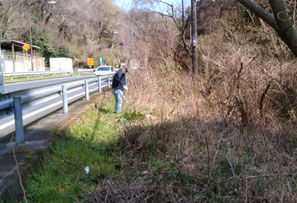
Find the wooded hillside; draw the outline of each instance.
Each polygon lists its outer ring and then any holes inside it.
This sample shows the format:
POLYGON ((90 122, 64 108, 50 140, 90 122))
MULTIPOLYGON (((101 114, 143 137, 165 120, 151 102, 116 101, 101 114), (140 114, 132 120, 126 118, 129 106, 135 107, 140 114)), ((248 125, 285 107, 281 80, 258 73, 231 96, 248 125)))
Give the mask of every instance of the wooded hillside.
MULTIPOLYGON (((17 1, 11 0, 0 0, 0 40, 19 40, 29 43, 29 34, 31 26, 32 28, 32 34, 33 44, 41 47, 40 54, 47 58, 54 56, 66 56, 71 57, 75 60, 76 64, 82 66, 87 57, 99 56, 106 56, 106 53, 100 53, 100 51, 110 48, 113 43, 113 37, 116 30, 116 23, 119 19, 121 10, 109 0, 101 0, 94 1, 90 0, 82 1, 77 0, 67 1, 58 1, 54 4, 50 4, 48 0, 21 0, 17 1)), ((112 57, 106 57, 109 59, 112 57)))

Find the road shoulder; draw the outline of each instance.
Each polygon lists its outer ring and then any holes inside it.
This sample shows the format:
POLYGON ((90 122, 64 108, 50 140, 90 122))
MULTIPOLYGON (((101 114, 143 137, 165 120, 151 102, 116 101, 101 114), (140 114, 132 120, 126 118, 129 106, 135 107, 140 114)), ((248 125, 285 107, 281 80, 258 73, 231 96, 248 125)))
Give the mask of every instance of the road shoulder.
POLYGON ((105 93, 100 95, 95 95, 87 102, 81 100, 69 106, 69 113, 65 116, 61 110, 57 111, 33 124, 25 129, 25 143, 21 145, 15 146, 13 142, 0 143, 0 198, 9 198, 7 199, 15 198, 16 194, 20 194, 21 190, 15 159, 16 158, 19 165, 20 175, 24 177, 23 182, 26 178, 26 173, 35 170, 39 164, 42 153, 48 150, 48 146, 61 135, 68 127, 71 123, 79 118, 81 114, 83 114, 88 107, 101 97, 105 97, 105 93))

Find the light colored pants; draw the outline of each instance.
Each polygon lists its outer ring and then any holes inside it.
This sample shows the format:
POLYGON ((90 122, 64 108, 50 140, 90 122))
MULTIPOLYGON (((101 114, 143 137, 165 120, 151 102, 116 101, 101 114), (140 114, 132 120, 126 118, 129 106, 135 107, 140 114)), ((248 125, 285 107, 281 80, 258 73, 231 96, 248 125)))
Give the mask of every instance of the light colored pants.
POLYGON ((123 91, 119 89, 112 89, 112 92, 115 97, 115 112, 117 113, 121 112, 122 102, 123 91))

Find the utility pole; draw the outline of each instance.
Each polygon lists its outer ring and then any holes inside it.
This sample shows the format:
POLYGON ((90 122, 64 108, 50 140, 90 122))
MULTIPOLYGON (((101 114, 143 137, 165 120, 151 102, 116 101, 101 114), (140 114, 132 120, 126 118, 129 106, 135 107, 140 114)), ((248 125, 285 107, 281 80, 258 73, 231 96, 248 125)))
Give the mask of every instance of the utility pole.
POLYGON ((194 77, 198 72, 197 69, 198 69, 197 64, 197 4, 196 0, 191 0, 191 9, 192 33, 192 73, 194 77))
POLYGON ((31 71, 35 71, 33 69, 33 55, 32 40, 32 18, 30 14, 29 24, 30 24, 29 36, 30 34, 30 55, 31 67, 31 71))
MULTIPOLYGON (((32 22, 32 13, 29 13, 29 24, 30 28, 29 32, 30 42, 30 55, 31 71, 34 71, 33 60, 33 49, 32 45, 33 47, 32 38, 32 28, 33 30, 32 25, 33 27, 32 22)), ((52 0, 46 0, 45 3, 47 6, 51 6, 57 3, 56 1, 52 0)), ((43 22, 44 14, 44 7, 45 7, 43 4, 42 13, 42 20, 43 22)), ((30 11, 28 4, 27 6, 29 11, 30 11)))

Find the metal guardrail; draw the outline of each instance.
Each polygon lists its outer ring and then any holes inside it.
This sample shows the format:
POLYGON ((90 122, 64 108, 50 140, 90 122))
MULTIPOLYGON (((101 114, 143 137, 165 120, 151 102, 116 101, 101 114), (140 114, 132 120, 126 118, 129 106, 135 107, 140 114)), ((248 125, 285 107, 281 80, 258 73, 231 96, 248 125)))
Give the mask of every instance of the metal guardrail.
POLYGON ((66 71, 35 71, 33 72, 24 72, 8 73, 3 73, 3 76, 6 77, 14 77, 27 76, 27 77, 31 76, 35 76, 50 75, 58 75, 69 74, 73 74, 66 71))
POLYGON ((86 79, 81 79, 69 82, 60 83, 44 87, 31 89, 0 95, 0 138, 15 131, 16 135, 16 144, 24 143, 24 131, 23 126, 33 122, 63 107, 63 111, 66 115, 68 112, 68 104, 85 97, 85 100, 88 101, 90 92, 102 92, 102 88, 111 86, 112 75, 105 76, 91 76, 86 79))
POLYGON ((90 72, 94 72, 94 69, 78 69, 78 73, 90 72))

